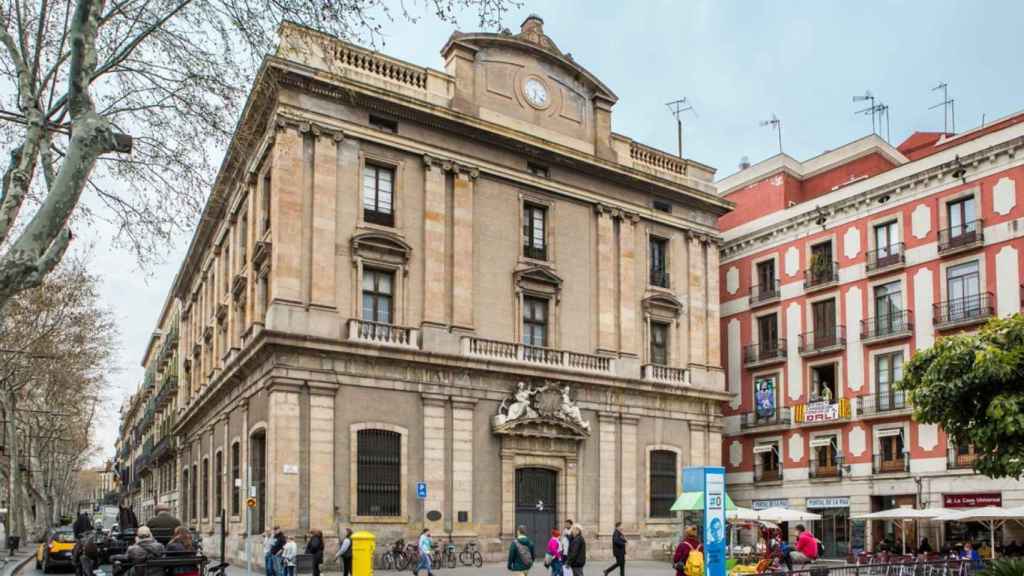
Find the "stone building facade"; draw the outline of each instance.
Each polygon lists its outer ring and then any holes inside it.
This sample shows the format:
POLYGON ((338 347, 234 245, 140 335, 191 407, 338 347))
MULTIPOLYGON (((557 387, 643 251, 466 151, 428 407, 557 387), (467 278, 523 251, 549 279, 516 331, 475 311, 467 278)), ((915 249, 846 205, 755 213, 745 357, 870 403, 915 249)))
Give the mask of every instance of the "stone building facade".
MULTIPOLYGON (((292 24, 281 25, 279 46, 261 69, 154 339, 155 382, 175 374, 174 398, 154 408, 154 423, 172 419, 176 455, 175 482, 159 488, 216 551, 220 509, 226 511, 229 556, 240 558, 247 524, 244 501, 250 493, 256 502, 249 534, 277 524, 297 535, 318 527, 331 539, 341 527, 372 530, 382 542, 412 536, 424 525, 459 542, 473 537, 495 552, 520 523, 538 537, 568 517, 581 522, 601 555, 618 520, 639 555, 659 554, 678 528, 668 509, 680 488, 683 466, 721 463, 721 403, 728 399, 720 363, 717 219, 731 207, 714 193, 712 168, 653 149, 610 131, 615 94, 545 36, 540 18, 530 17, 518 34, 455 33, 443 48, 445 71, 418 67, 292 24)), ((137 428, 139 408, 159 391, 142 387, 125 409, 135 420, 122 428, 144 444, 148 432, 137 428)), ((132 456, 140 449, 122 436, 120 450, 132 456)))

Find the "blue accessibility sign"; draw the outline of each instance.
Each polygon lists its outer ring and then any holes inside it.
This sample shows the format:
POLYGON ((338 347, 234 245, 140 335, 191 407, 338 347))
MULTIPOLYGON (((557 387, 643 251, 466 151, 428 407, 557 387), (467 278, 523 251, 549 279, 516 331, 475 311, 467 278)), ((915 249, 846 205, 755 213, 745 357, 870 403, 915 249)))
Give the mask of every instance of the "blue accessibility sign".
POLYGON ((427 497, 427 484, 424 482, 418 482, 416 485, 416 492, 418 500, 425 500, 427 497))

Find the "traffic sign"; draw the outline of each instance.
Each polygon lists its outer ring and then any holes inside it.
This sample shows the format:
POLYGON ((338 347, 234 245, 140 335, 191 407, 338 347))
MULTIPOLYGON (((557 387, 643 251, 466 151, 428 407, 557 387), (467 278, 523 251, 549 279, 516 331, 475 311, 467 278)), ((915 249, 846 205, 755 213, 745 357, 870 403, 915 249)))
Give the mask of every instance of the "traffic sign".
POLYGON ((246 501, 246 506, 251 509, 252 509, 256 508, 257 504, 257 502, 256 498, 248 498, 246 501))
POLYGON ((417 482, 416 488, 417 498, 420 500, 425 500, 427 497, 427 484, 424 482, 417 482))

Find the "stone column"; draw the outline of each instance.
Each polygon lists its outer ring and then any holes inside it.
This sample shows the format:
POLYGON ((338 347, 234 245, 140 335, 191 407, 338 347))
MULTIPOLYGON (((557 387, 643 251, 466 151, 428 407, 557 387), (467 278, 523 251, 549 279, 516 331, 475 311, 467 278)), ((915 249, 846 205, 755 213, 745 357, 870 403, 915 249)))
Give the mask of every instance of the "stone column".
POLYGON ((598 352, 615 352, 618 348, 615 326, 616 318, 615 286, 616 276, 614 225, 611 214, 607 208, 601 205, 595 207, 597 218, 597 264, 596 268, 598 293, 598 352))
MULTIPOLYGON (((446 435, 447 397, 425 393, 422 398, 423 404, 423 476, 428 488, 428 496, 423 505, 424 513, 433 510, 445 511, 447 488, 446 435)), ((436 531, 443 531, 444 521, 430 522, 424 518, 424 525, 436 531)))
POLYGON ((707 325, 708 341, 707 364, 713 367, 721 367, 720 313, 719 276, 719 244, 714 241, 709 241, 707 245, 707 266, 706 270, 707 284, 707 325))
POLYGON ((617 483, 618 473, 618 445, 617 441, 618 431, 618 420, 616 414, 606 413, 601 413, 598 418, 599 422, 599 486, 601 498, 598 514, 598 530, 601 537, 605 537, 613 531, 617 513, 618 487, 617 483))
POLYGON ((452 486, 453 512, 452 525, 456 532, 469 528, 459 522, 459 516, 460 510, 466 512, 466 523, 471 525, 474 521, 473 511, 474 481, 473 464, 475 399, 460 399, 452 400, 452 434, 453 438, 452 459, 452 486))
POLYGON ((310 301, 312 305, 332 309, 336 308, 336 253, 337 191, 337 142, 341 140, 342 135, 318 134, 314 142, 313 188, 312 197, 312 225, 311 282, 310 301))
POLYGON ((684 463, 684 466, 702 466, 707 465, 706 452, 706 436, 707 430, 704 425, 691 423, 689 427, 690 451, 689 458, 689 462, 684 463))
POLYGON ((446 177, 439 160, 428 156, 424 156, 425 181, 424 186, 424 237, 423 241, 424 259, 423 316, 424 323, 443 325, 447 323, 445 286, 447 258, 446 249, 446 177))
POLYGON ((303 138, 296 128, 279 121, 273 152, 273 174, 271 182, 271 211, 273 248, 272 255, 271 290, 275 299, 298 303, 302 301, 302 286, 301 269, 303 249, 302 243, 303 231, 303 185, 304 181, 303 158, 303 138))
POLYGON ((620 220, 619 241, 619 291, 620 351, 626 354, 639 355, 637 343, 637 327, 636 268, 635 240, 636 232, 636 224, 640 218, 634 214, 627 214, 620 220))
POLYGON ((267 502, 268 516, 271 525, 278 525, 287 530, 297 529, 299 522, 299 507, 300 477, 298 471, 300 444, 300 417, 299 393, 295 387, 273 383, 271 387, 268 402, 269 407, 267 441, 267 477, 268 487, 267 502))
POLYGON ((506 539, 511 539, 515 531, 515 505, 516 497, 515 474, 515 457, 511 451, 501 450, 501 473, 502 477, 501 496, 502 505, 501 512, 501 538, 506 539))
POLYGON ((722 466, 722 450, 714 448, 722 446, 722 431, 713 429, 708 432, 708 451, 708 466, 722 466))
POLYGON ((638 502, 638 492, 637 435, 638 418, 631 416, 623 416, 621 426, 621 512, 620 519, 623 523, 624 531, 631 532, 639 529, 637 512, 638 502))
POLYGON ((335 441, 334 416, 335 390, 331 388, 312 388, 310 392, 309 461, 309 522, 311 527, 320 528, 326 533, 334 533, 335 523, 334 499, 335 485, 335 441))
POLYGON ((478 170, 460 166, 454 178, 453 205, 453 257, 452 284, 452 322, 456 327, 473 329, 473 289, 474 259, 473 254, 474 194, 475 181, 478 175, 478 170))
POLYGON ((706 292, 707 288, 705 271, 707 266, 704 255, 704 242, 699 236, 690 236, 688 240, 689 254, 689 276, 688 291, 689 305, 688 312, 690 323, 689 331, 690 343, 690 363, 702 366, 707 366, 707 347, 706 292))

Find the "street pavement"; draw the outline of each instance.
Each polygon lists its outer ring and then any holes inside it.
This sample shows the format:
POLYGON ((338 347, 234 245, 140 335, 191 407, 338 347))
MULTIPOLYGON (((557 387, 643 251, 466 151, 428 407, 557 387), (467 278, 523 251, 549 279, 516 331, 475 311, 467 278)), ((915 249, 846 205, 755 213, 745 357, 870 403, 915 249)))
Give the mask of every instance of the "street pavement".
MULTIPOLYGON (((509 572, 504 563, 486 563, 480 568, 459 566, 454 569, 442 568, 435 570, 435 576, 508 576, 509 572)), ((646 561, 631 561, 627 559, 626 576, 672 576, 674 572, 668 562, 646 561)), ((604 568, 612 562, 603 560, 588 563, 584 570, 588 576, 600 576, 604 568)), ((411 570, 399 572, 395 571, 385 571, 374 569, 374 576, 412 576, 411 570)), ((226 572, 226 576, 247 576, 245 566, 231 566, 226 572)), ((549 576, 549 571, 543 567, 542 563, 537 563, 530 572, 530 576, 549 576)), ((322 573, 326 576, 336 576, 340 573, 337 565, 330 564, 322 567, 322 573)), ((254 566, 252 576, 265 576, 265 573, 254 566)), ((618 576, 617 571, 609 576, 618 576)))

